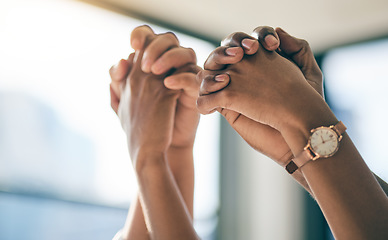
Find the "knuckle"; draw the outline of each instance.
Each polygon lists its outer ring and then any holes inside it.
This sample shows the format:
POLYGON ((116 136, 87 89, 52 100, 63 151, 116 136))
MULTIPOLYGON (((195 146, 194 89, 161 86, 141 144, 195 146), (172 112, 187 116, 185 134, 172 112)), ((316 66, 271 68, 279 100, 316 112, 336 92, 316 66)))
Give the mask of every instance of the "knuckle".
POLYGON ((309 42, 304 39, 299 39, 299 42, 303 49, 304 48, 305 49, 309 49, 310 47, 309 42))
POLYGON ((268 35, 272 35, 276 37, 277 36, 276 32, 273 27, 267 26, 259 26, 254 29, 252 34, 256 39, 261 40, 263 41, 266 36, 268 35))
POLYGON ((152 30, 150 26, 146 25, 142 25, 140 26, 139 26, 133 29, 132 33, 131 34, 132 37, 137 36, 137 34, 144 33, 144 31, 151 32, 152 32, 152 30))
POLYGON ((110 76, 113 80, 114 72, 115 65, 112 65, 109 70, 109 71, 110 76))
POLYGON ((170 32, 165 32, 167 33, 160 34, 160 37, 164 38, 169 41, 170 41, 176 44, 179 44, 179 41, 176 35, 174 34, 176 33, 170 32))
POLYGON ((196 78, 197 82, 202 83, 203 75, 204 73, 203 72, 205 71, 201 70, 197 73, 196 78))
POLYGON ((242 32, 235 32, 233 33, 227 37, 221 42, 221 46, 236 47, 242 46, 241 45, 241 43, 240 43, 243 38, 250 37, 249 35, 242 32))
POLYGON ((194 49, 190 48, 185 48, 188 53, 190 60, 194 63, 198 62, 197 61, 196 53, 195 53, 194 49))
POLYGON ((197 108, 198 109, 200 113, 204 114, 205 111, 204 110, 205 107, 204 106, 205 101, 203 100, 206 98, 199 96, 201 97, 198 97, 196 102, 197 108))

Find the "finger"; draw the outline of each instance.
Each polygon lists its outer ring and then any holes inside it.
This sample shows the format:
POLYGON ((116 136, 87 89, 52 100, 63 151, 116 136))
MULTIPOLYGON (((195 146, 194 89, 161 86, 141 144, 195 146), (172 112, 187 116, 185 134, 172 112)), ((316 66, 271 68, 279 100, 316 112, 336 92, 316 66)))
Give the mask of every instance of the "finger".
POLYGON ((172 48, 178 47, 179 46, 179 42, 177 38, 173 33, 169 32, 169 33, 162 34, 157 36, 145 49, 142 61, 142 70, 147 73, 151 73, 151 68, 152 66, 155 62, 163 53, 172 48))
POLYGON ((274 51, 278 48, 280 44, 279 37, 277 33, 272 27, 266 26, 261 26, 256 28, 255 28, 252 34, 260 43, 266 50, 270 51, 274 51))
MULTIPOLYGON (((110 68, 109 73, 112 81, 111 82, 111 86, 116 95, 120 98, 121 94, 121 87, 127 76, 131 68, 132 63, 133 62, 129 60, 121 59, 118 63, 110 68)), ((132 59, 133 55, 130 55, 129 59, 132 59)))
POLYGON ((249 144, 256 150, 264 154, 273 159, 277 159, 280 164, 285 161, 281 158, 285 156, 287 160, 289 155, 285 155, 276 151, 272 153, 265 150, 274 149, 273 146, 277 146, 278 150, 284 149, 288 148, 287 144, 283 141, 279 141, 279 139, 283 139, 280 132, 273 128, 267 125, 257 122, 238 112, 224 108, 220 112, 234 129, 243 137, 245 141, 249 144))
POLYGON ((230 78, 228 74, 222 73, 224 74, 212 75, 207 75, 203 77, 201 75, 203 74, 198 74, 197 77, 199 77, 201 81, 199 96, 211 94, 215 93, 219 91, 220 91, 228 86, 230 82, 230 78))
POLYGON ((182 90, 189 96, 193 98, 197 98, 199 90, 199 84, 196 80, 196 74, 188 72, 182 72, 184 73, 175 74, 164 79, 164 84, 166 88, 173 90, 182 90))
POLYGON ((245 33, 241 32, 235 32, 227 37, 221 42, 221 46, 234 47, 241 47, 244 49, 244 53, 250 55, 251 55, 257 52, 259 45, 256 39, 253 37, 245 33))
POLYGON ((110 85, 110 90, 111 106, 112 108, 115 112, 117 115, 119 103, 119 99, 115 93, 112 87, 112 85, 110 85))
POLYGON ((118 63, 114 65, 110 68, 109 72, 112 82, 120 82, 127 74, 129 70, 129 64, 127 60, 125 59, 121 59, 118 63))
MULTIPOLYGON (((195 64, 191 63, 189 64, 187 64, 181 67, 180 67, 173 72, 172 75, 173 75, 186 72, 193 73, 196 75, 196 74, 202 70, 200 67, 195 64)), ((200 83, 199 81, 198 83, 200 83)))
POLYGON ((204 65, 204 69, 209 70, 220 70, 225 69, 225 67, 229 64, 233 64, 237 63, 241 61, 244 55, 244 50, 240 47, 230 47, 222 46, 217 48, 209 55, 209 56, 204 65))
POLYGON ((174 48, 162 54, 151 67, 151 72, 154 74, 159 75, 167 72, 172 69, 177 69, 188 64, 196 64, 197 60, 196 55, 193 49, 180 47, 181 48, 174 48))
POLYGON ((309 80, 313 87, 322 95, 322 73, 316 61, 313 53, 307 41, 293 37, 280 28, 276 28, 276 33, 277 31, 280 41, 280 50, 296 64, 300 68, 304 75, 307 80, 309 80))
POLYGON ((220 108, 224 108, 228 107, 229 108, 226 101, 231 101, 233 97, 231 96, 230 92, 223 90, 224 91, 220 91, 210 94, 204 95, 200 95, 197 100, 197 108, 200 113, 205 115, 213 112, 220 108))
POLYGON ((137 27, 132 31, 131 36, 131 40, 130 40, 132 48, 135 50, 140 50, 151 40, 156 36, 152 29, 147 25, 144 25, 142 26, 137 27))

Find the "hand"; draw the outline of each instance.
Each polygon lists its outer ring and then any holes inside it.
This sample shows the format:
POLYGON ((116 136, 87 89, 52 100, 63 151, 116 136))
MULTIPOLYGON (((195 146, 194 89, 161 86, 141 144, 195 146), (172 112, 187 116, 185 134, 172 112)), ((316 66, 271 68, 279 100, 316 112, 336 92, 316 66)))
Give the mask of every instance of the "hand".
MULTIPOLYGON (((259 47, 260 51, 252 56, 247 56, 240 62, 229 66, 225 69, 221 71, 204 71, 198 76, 204 80, 202 87, 201 96, 198 100, 198 106, 202 112, 208 113, 218 108, 226 108, 240 113, 250 119, 272 127, 280 131, 286 126, 296 126, 304 119, 310 116, 303 116, 308 108, 313 109, 312 105, 317 102, 321 103, 322 100, 316 92, 311 90, 300 70, 292 63, 275 52, 269 52, 259 47), (206 89, 214 90, 214 85, 220 84, 215 80, 219 80, 223 75, 225 82, 230 75, 231 81, 227 87, 221 91, 210 94, 206 89), (307 104, 300 96, 308 97, 310 102, 307 104), (288 96, 294 96, 292 99, 288 96)), ((234 121, 240 121, 241 116, 237 115, 234 121)), ((252 134, 246 128, 244 133, 252 134)), ((248 122, 243 117, 241 121, 248 122)), ((252 140, 255 141, 253 134, 252 140)))
MULTIPOLYGON (((307 42, 291 36, 278 27, 275 31, 272 27, 257 27, 252 34, 256 39, 244 33, 236 33, 232 34, 222 42, 224 47, 213 51, 206 62, 204 68, 207 70, 220 70, 225 68, 226 64, 234 64, 242 60, 243 50, 247 55, 251 55, 257 52, 259 42, 266 50, 271 51, 275 50, 295 63, 302 71, 308 82, 320 93, 322 93, 322 75, 311 50, 307 42), (226 53, 231 49, 237 49, 238 54, 231 56, 226 53)), ((286 143, 280 132, 268 126, 252 120, 241 114, 231 110, 223 108, 219 109, 221 113, 238 133, 256 150, 264 154, 274 160, 283 167, 293 156, 289 147, 286 143)), ((216 82, 211 79, 207 82, 203 82, 202 91, 210 93, 215 92, 220 90, 229 84, 229 78, 226 78, 224 82, 216 82)))
POLYGON ((167 89, 163 84, 164 75, 155 75, 151 73, 144 73, 141 69, 141 62, 143 55, 143 51, 138 51, 130 56, 129 61, 132 67, 128 76, 122 93, 118 110, 118 115, 124 130, 128 137, 128 144, 130 155, 136 169, 138 165, 136 161, 139 155, 146 154, 165 154, 171 142, 176 103, 177 99, 179 95, 179 91, 167 89))
MULTIPOLYGON (((199 114, 196 108, 196 101, 199 89, 199 82, 196 81, 196 74, 200 69, 196 64, 196 55, 192 49, 180 47, 179 42, 175 35, 171 33, 160 34, 156 34, 147 26, 142 26, 135 29, 131 35, 131 41, 132 47, 136 50, 140 50, 144 48, 144 55, 141 64, 143 72, 151 72, 157 75, 167 73, 173 73, 164 79, 164 84, 167 88, 180 91, 176 108, 176 112, 174 122, 173 138, 170 146, 180 148, 193 146, 196 130, 199 120, 199 114)), ((118 64, 112 67, 110 71, 112 80, 111 87, 111 104, 113 109, 117 112, 117 107, 120 100, 120 87, 130 67, 127 61, 121 60, 118 64)))

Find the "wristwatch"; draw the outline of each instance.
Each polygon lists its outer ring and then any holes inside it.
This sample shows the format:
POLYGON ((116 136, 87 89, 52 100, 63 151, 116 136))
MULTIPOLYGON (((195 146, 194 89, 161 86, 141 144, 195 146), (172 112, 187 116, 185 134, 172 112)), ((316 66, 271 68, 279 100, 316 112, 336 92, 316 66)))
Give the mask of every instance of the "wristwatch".
POLYGON ((299 168, 300 168, 310 161, 315 160, 321 158, 327 158, 333 156, 337 152, 339 148, 339 144, 342 139, 342 134, 346 131, 346 127, 340 120, 336 125, 332 125, 328 127, 324 126, 316 128, 311 130, 311 134, 307 144, 304 148, 303 152, 298 155, 293 159, 289 161, 286 167, 287 172, 291 174, 295 172, 299 168))

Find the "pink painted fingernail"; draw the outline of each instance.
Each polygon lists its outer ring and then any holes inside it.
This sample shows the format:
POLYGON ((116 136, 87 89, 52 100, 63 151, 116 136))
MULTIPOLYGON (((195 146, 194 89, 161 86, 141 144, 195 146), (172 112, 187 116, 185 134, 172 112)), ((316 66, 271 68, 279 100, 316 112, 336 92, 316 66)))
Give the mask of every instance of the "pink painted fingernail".
POLYGON ((272 47, 278 44, 278 40, 272 35, 267 35, 264 40, 268 47, 272 47))
POLYGON ((225 74, 221 74, 214 77, 215 81, 219 82, 223 82, 227 80, 227 75, 225 74))
POLYGON ((244 39, 243 39, 241 43, 244 48, 248 50, 250 50, 255 42, 256 40, 246 38, 244 39))
POLYGON ((239 48, 237 47, 230 47, 232 48, 227 48, 225 51, 226 54, 230 56, 236 56, 238 52, 239 48))

